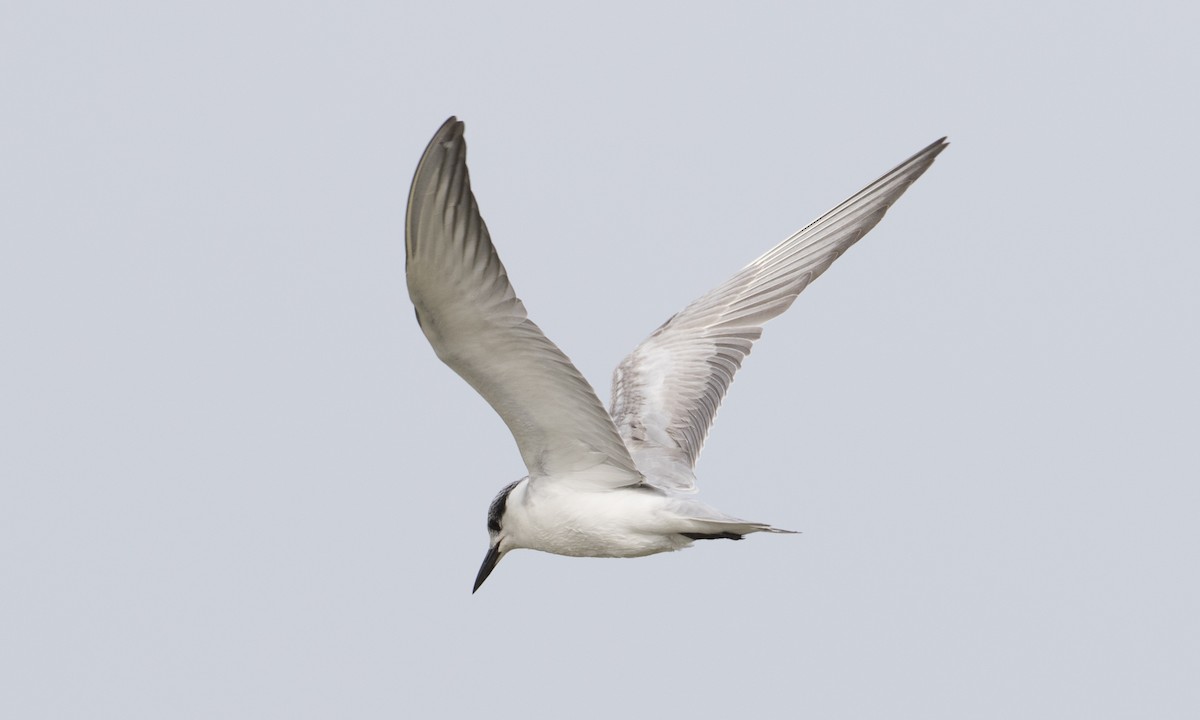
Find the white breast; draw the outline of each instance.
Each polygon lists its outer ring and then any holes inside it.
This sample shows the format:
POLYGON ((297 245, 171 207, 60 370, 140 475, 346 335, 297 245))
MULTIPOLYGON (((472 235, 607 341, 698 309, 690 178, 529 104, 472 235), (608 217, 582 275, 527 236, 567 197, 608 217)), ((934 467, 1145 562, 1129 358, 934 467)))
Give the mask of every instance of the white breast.
POLYGON ((687 530, 686 522, 670 511, 671 499, 654 490, 632 489, 584 491, 576 489, 578 484, 542 478, 522 483, 510 496, 502 533, 512 548, 528 548, 561 555, 599 557, 636 557, 688 547, 692 542, 678 533, 687 530))

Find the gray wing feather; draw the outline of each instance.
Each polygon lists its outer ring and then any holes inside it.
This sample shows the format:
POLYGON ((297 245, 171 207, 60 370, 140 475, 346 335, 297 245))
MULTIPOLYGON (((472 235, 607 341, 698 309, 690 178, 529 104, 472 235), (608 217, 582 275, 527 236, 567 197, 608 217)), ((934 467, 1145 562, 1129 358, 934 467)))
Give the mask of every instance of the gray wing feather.
POLYGON ((886 211, 929 166, 948 143, 941 138, 742 269, 729 280, 703 296, 672 317, 623 360, 614 372, 611 414, 626 445, 650 482, 678 490, 694 489, 694 466, 722 399, 766 321, 784 312, 805 288, 881 220, 886 211))
POLYGON ((618 484, 641 480, 628 451, 595 392, 562 351, 528 318, 523 303, 517 298, 480 215, 470 185, 462 123, 451 117, 432 138, 416 170, 408 202, 406 226, 406 276, 418 323, 441 360, 467 381, 499 414, 515 438, 525 465, 533 476, 567 474, 605 464, 621 471, 608 474, 618 484))

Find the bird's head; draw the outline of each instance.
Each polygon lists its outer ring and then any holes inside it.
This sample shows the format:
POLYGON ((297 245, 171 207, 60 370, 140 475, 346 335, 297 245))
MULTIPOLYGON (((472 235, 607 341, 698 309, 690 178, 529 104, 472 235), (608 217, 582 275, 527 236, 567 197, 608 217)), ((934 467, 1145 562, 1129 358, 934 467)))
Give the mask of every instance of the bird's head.
POLYGON ((476 577, 472 593, 476 592, 491 573, 504 554, 513 548, 511 540, 505 532, 505 522, 508 512, 508 501, 511 494, 524 479, 509 484, 498 493, 489 506, 487 518, 487 526, 489 537, 489 549, 476 577))

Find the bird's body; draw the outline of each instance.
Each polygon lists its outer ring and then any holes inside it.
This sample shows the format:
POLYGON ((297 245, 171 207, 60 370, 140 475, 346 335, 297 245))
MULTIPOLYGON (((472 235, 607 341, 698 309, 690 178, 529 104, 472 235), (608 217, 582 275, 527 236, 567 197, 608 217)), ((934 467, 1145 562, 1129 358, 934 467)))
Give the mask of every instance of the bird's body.
MULTIPOLYGON (((503 528, 505 536, 501 549, 524 548, 571 556, 602 557, 637 557, 689 547, 697 538, 737 538, 756 531, 787 532, 763 524, 747 522, 723 515, 691 498, 653 485, 648 478, 640 484, 600 490, 582 490, 572 482, 598 471, 594 469, 568 475, 521 479, 508 494, 503 528)), ((598 472, 607 474, 607 468, 600 466, 598 472)))
POLYGON ((562 478, 546 478, 542 480, 525 479, 515 487, 509 497, 504 529, 514 547, 521 547, 570 556, 603 557, 637 557, 681 548, 689 542, 680 535, 664 531, 678 522, 669 509, 667 496, 648 485, 599 491, 579 491, 554 481, 562 478))
POLYGON ((567 357, 530 321, 501 264, 470 189, 462 123, 450 117, 431 140, 414 175, 406 220, 407 281, 419 324, 440 358, 476 389, 500 415, 514 436, 530 475, 504 488, 488 510, 489 551, 474 583, 477 590, 505 552, 519 547, 570 556, 635 557, 681 549, 700 539, 740 539, 748 533, 788 531, 726 515, 695 500, 694 465, 722 398, 765 322, 786 310, 801 291, 880 220, 884 213, 947 145, 940 139, 765 254, 669 319, 622 361, 614 374, 611 410, 605 411, 594 391, 567 357))

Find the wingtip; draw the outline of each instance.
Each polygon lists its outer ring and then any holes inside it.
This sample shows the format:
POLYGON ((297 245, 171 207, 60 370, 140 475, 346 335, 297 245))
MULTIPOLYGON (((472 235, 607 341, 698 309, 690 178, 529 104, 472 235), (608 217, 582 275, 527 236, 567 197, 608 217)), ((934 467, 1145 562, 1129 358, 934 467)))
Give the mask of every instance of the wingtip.
POLYGON ((893 172, 915 165, 920 165, 925 168, 929 166, 935 158, 949 146, 948 137, 944 136, 926 146, 895 168, 893 172))
POLYGON ((434 140, 444 142, 454 140, 463 136, 465 125, 462 121, 458 120, 455 115, 450 115, 439 128, 434 136, 434 140))
POLYGON ((943 151, 947 147, 949 146, 948 136, 943 136, 929 145, 923 152, 931 152, 935 155, 943 151))

